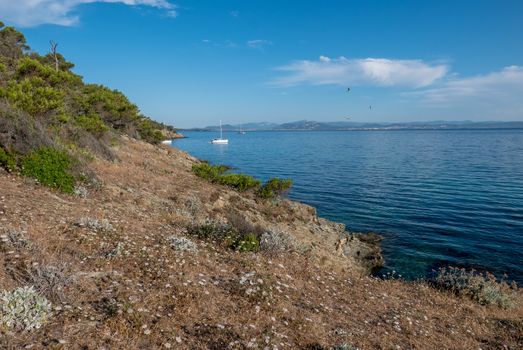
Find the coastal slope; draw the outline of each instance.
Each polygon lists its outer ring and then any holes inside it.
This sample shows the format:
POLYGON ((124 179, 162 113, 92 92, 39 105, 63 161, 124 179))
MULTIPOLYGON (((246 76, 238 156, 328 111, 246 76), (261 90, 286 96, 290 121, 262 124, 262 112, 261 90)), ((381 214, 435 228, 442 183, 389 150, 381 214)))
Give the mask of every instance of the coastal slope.
POLYGON ((89 165, 97 175, 96 184, 82 193, 66 194, 39 185, 32 180, 0 170, 0 251, 0 281, 4 291, 31 285, 51 302, 51 310, 39 328, 27 332, 5 327, 0 338, 0 348, 146 349, 161 348, 192 349, 476 349, 520 348, 523 343, 523 311, 520 305, 510 310, 480 305, 468 299, 435 289, 423 282, 411 283, 393 279, 381 280, 369 276, 369 272, 382 263, 377 236, 345 232, 344 226, 317 217, 314 208, 284 199, 262 200, 250 193, 239 193, 227 187, 210 183, 193 175, 191 168, 198 160, 175 148, 150 144, 122 135, 113 148, 114 161, 97 157, 89 165), (228 225, 247 230, 262 230, 266 235, 263 250, 253 252, 231 249, 212 238, 204 239, 195 234, 204 230, 217 230, 228 225))

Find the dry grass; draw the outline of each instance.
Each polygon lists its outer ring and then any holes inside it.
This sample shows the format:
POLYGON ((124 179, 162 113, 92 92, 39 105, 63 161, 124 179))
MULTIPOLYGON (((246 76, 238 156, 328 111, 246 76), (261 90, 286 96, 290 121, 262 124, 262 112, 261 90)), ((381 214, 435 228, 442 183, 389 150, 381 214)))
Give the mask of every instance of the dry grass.
POLYGON ((47 294, 66 277, 74 288, 60 288, 62 295, 54 295, 53 315, 43 327, 32 332, 0 332, 0 349, 18 349, 23 347, 62 349, 245 349, 249 348, 308 349, 327 349, 345 344, 361 349, 515 349, 523 347, 523 311, 520 305, 509 311, 493 306, 483 306, 469 299, 438 290, 423 283, 407 283, 397 280, 379 280, 362 276, 354 260, 335 255, 334 246, 341 228, 316 218, 312 209, 287 202, 266 203, 208 183, 192 175, 190 157, 174 149, 163 149, 135 141, 126 141, 115 153, 121 162, 98 161, 94 164, 102 184, 99 190, 89 192, 86 198, 56 193, 6 173, 0 174, 0 224, 4 227, 22 228, 28 245, 21 244, 16 248, 0 243, 0 283, 2 289, 13 290, 21 285, 20 277, 38 263, 42 268, 62 264, 61 277, 42 291, 47 294), (236 225, 252 226, 292 234, 293 239, 307 249, 282 251, 277 254, 257 253, 242 253, 203 241, 199 242, 197 251, 176 250, 170 246, 168 236, 187 236, 186 227, 209 220, 226 224, 232 206, 241 216, 236 225), (113 229, 109 232, 74 225, 82 217, 108 221, 113 229), (119 254, 109 255, 118 247, 119 254))

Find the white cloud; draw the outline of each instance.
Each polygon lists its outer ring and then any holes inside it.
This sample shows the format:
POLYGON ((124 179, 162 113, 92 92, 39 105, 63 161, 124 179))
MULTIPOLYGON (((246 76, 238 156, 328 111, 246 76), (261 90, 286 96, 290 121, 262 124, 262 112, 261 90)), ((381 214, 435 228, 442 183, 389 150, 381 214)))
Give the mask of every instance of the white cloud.
POLYGON ((499 71, 493 72, 487 74, 461 78, 459 77, 453 77, 432 88, 431 88, 404 94, 407 96, 421 97, 423 102, 427 104, 443 107, 473 100, 479 104, 500 104, 504 103, 511 104, 515 103, 523 107, 523 66, 508 66, 499 71))
POLYGON ((271 41, 267 40, 260 39, 257 39, 253 40, 248 40, 246 44, 250 47, 256 49, 263 49, 264 46, 271 45, 272 43, 271 41))
POLYGON ((418 88, 430 85, 447 74, 449 67, 444 64, 431 65, 420 60, 399 60, 380 58, 350 59, 343 57, 332 59, 326 56, 320 56, 318 61, 303 60, 297 61, 275 69, 287 74, 274 80, 273 84, 281 86, 290 86, 303 84, 322 85, 330 84, 347 85, 401 86, 418 88))
POLYGON ((167 15, 173 17, 177 16, 176 6, 167 0, 0 0, 0 15, 5 22, 24 27, 36 26, 42 24, 54 24, 68 26, 76 24, 79 20, 79 18, 75 11, 81 4, 98 3, 119 3, 131 6, 147 6, 159 9, 164 10, 167 15))

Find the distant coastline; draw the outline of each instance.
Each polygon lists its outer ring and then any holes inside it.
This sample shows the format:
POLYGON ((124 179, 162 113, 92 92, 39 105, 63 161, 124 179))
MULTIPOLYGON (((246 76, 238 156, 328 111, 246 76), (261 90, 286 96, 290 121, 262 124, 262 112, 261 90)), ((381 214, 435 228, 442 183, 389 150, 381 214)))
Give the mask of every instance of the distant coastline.
MULTIPOLYGON (((247 132, 260 131, 379 131, 402 130, 473 130, 506 129, 523 129, 523 121, 501 122, 478 122, 466 121, 452 122, 444 121, 422 122, 390 123, 369 123, 347 122, 320 122, 303 120, 294 122, 280 124, 264 122, 258 123, 247 123, 241 125, 242 130, 247 132)), ((215 131, 219 130, 219 126, 208 126, 201 128, 194 128, 178 129, 181 131, 215 131)), ((240 125, 223 124, 223 130, 227 132, 234 132, 239 130, 240 125)))

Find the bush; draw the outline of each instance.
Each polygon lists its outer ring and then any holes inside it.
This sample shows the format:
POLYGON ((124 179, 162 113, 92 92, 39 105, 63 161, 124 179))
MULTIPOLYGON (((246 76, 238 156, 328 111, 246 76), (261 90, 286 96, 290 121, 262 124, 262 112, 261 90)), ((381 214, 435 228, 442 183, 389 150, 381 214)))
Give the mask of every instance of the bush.
POLYGON ((272 253, 279 253, 287 251, 296 249, 298 246, 296 240, 290 234, 278 231, 267 231, 261 235, 260 240, 260 249, 272 253))
POLYGON ((100 220, 92 218, 86 217, 82 217, 74 224, 77 226, 89 229, 90 230, 98 232, 112 232, 114 229, 111 223, 106 219, 102 219, 100 220))
POLYGON ((233 188, 240 192, 242 192, 250 189, 259 187, 261 183, 259 180, 255 179, 251 176, 243 174, 239 174, 231 173, 232 174, 227 174, 219 176, 217 182, 223 185, 225 185, 233 188))
POLYGON ((262 198, 273 198, 282 194, 289 189, 292 185, 292 179, 287 179, 271 178, 262 186, 258 192, 258 195, 262 198))
POLYGON ((514 307, 519 299, 519 292, 516 284, 509 285, 504 280, 498 281, 491 273, 479 273, 473 270, 469 271, 458 268, 451 267, 449 268, 443 268, 438 271, 432 282, 436 287, 453 292, 458 295, 464 295, 469 297, 480 304, 485 305, 495 305, 505 309, 514 307))
POLYGON ((4 168, 10 172, 15 171, 17 167, 16 159, 14 155, 12 153, 8 152, 1 148, 0 149, 0 167, 4 168))
POLYGON ((10 292, 4 291, 0 293, 0 326, 9 328, 13 328, 26 331, 40 328, 47 319, 51 313, 51 304, 42 296, 41 296, 31 287, 26 286, 10 292))
POLYGON ((247 233, 242 236, 233 243, 233 249, 234 247, 237 251, 244 252, 255 252, 259 250, 260 244, 260 243, 256 235, 252 233, 247 233))
POLYGON ((171 247, 175 250, 182 251, 193 251, 191 252, 197 251, 197 245, 189 239, 172 235, 167 237, 167 241, 171 247))
POLYGON ((193 226, 188 228, 188 234, 195 236, 200 239, 214 242, 226 247, 242 252, 253 252, 259 250, 260 243, 257 234, 253 232, 240 232, 232 226, 220 224, 212 221, 208 221, 203 224, 193 226))
POLYGON ((5 89, 0 88, 0 96, 6 97, 8 101, 18 108, 26 112, 33 117, 42 115, 47 112, 55 110, 63 106, 64 100, 64 93, 53 87, 48 86, 42 78, 36 76, 17 81, 11 80, 5 89))
POLYGON ((87 131, 94 134, 94 135, 99 136, 103 135, 103 134, 110 129, 107 126, 102 120, 99 115, 93 113, 91 114, 78 116, 75 120, 77 125, 87 131))
POLYGON ((42 184, 48 186, 59 189, 60 191, 68 193, 73 193, 74 190, 75 180, 74 176, 69 173, 70 169, 73 163, 73 159, 66 153, 52 148, 41 148, 32 152, 23 159, 22 164, 22 175, 29 176, 35 178, 42 184))
POLYGON ((230 167, 223 165, 211 165, 205 162, 201 163, 192 165, 192 170, 196 175, 209 181, 214 182, 218 181, 219 177, 227 171, 230 170, 230 167))
POLYGON ((234 243, 237 239, 238 235, 231 227, 217 223, 213 221, 206 221, 204 224, 198 225, 193 226, 188 228, 188 234, 195 236, 198 238, 203 240, 214 241, 221 244, 230 245, 234 243))
POLYGON ((215 183, 218 183, 235 189, 240 192, 259 187, 261 182, 251 176, 245 174, 227 173, 231 168, 225 165, 211 165, 205 162, 197 164, 193 164, 192 169, 195 174, 200 177, 215 183))

